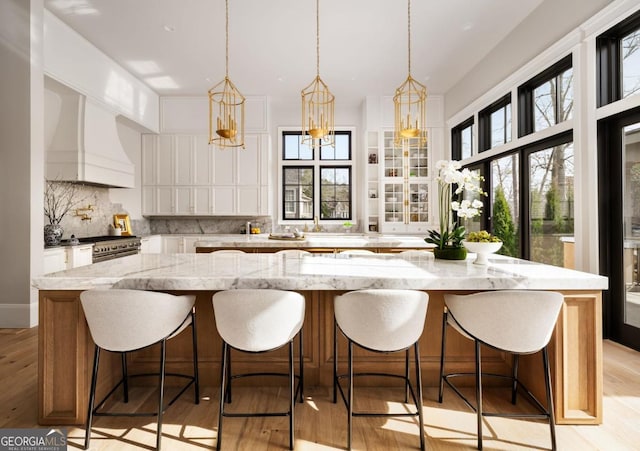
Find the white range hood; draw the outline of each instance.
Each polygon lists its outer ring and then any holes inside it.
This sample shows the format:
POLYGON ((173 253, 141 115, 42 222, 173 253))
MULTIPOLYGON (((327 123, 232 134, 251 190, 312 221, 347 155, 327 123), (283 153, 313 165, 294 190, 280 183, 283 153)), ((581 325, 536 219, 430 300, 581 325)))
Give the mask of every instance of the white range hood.
POLYGON ((81 182, 111 187, 126 188, 135 188, 135 167, 126 154, 122 146, 117 129, 116 115, 92 100, 49 79, 45 86, 45 141, 47 143, 46 156, 46 178, 52 180, 81 182))

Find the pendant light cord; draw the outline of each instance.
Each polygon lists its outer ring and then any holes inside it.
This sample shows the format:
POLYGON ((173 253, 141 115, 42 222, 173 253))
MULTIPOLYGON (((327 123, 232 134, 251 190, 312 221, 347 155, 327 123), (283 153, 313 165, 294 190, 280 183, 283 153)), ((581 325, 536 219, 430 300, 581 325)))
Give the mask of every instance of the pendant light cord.
POLYGON ((317 62, 316 60, 317 66, 317 75, 319 78, 319 64, 320 60, 319 39, 319 0, 316 0, 316 44, 317 62))
POLYGON ((228 51, 229 43, 229 23, 228 4, 228 0, 226 0, 225 3, 225 14, 226 12, 225 21, 225 30, 226 28, 225 37, 226 41, 225 46, 225 78, 229 79, 228 78, 229 49, 228 51))
POLYGON ((409 77, 411 74, 411 0, 408 0, 408 71, 409 77))

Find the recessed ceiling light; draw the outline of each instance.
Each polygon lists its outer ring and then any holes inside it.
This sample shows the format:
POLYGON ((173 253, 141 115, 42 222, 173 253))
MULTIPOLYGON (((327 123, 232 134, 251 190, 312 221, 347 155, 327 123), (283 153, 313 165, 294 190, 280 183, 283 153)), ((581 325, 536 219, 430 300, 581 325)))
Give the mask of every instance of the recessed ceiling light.
POLYGON ((163 27, 164 30, 168 32, 173 32, 175 31, 175 27, 171 25, 167 24, 164 24, 163 27))

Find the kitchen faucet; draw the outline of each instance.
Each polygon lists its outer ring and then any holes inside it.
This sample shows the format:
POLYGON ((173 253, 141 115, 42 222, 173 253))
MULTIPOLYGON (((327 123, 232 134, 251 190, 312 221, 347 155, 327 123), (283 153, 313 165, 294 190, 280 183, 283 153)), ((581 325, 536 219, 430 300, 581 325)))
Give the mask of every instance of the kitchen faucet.
POLYGON ((314 223, 313 232, 319 232, 321 231, 321 227, 318 223, 318 216, 315 216, 314 219, 314 223))

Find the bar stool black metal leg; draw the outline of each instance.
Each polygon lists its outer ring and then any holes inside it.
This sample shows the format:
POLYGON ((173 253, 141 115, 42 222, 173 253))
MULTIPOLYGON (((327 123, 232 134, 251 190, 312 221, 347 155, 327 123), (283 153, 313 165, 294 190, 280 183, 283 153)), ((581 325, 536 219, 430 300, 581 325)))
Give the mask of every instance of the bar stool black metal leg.
POLYGON ((518 378, 519 358, 519 354, 515 354, 514 357, 514 363, 512 377, 512 404, 516 404, 517 391, 518 383, 518 378))
POLYGON ((303 328, 301 328, 299 332, 299 368, 300 380, 299 384, 300 392, 299 402, 302 403, 304 402, 304 394, 303 396, 304 388, 304 369, 303 346, 303 328))
POLYGON ((415 362, 416 368, 417 401, 418 405, 416 406, 418 411, 420 442, 420 447, 421 451, 425 451, 425 434, 424 429, 423 406, 422 380, 421 373, 419 346, 417 341, 414 345, 415 362))
POLYGON ((352 428, 353 406, 353 390, 354 386, 353 379, 353 345, 351 340, 349 338, 348 343, 348 376, 349 380, 348 401, 348 414, 347 449, 351 451, 352 435, 352 428))
POLYGON ((92 425, 93 415, 95 400, 95 396, 97 381, 99 361, 100 352, 100 348, 96 344, 94 351, 94 360, 90 392, 89 407, 88 406, 87 420, 85 434, 85 441, 84 448, 85 450, 89 448, 91 429, 92 425))
POLYGON ((441 403, 443 402, 444 378, 444 367, 445 357, 446 339, 446 335, 448 324, 448 313, 446 307, 445 307, 443 312, 442 331, 441 345, 440 366, 439 391, 438 402, 441 403))
POLYGON ((333 333, 333 403, 337 403, 337 387, 338 379, 337 381, 338 373, 338 355, 337 332, 337 323, 334 318, 333 333))
POLYGON ((550 368, 549 364, 547 347, 545 346, 542 351, 543 361, 543 366, 545 374, 545 382, 547 402, 547 407, 549 418, 550 429, 552 449, 554 451, 556 450, 556 441, 555 426, 554 407, 552 394, 550 368))
POLYGON ((409 349, 408 347, 406 351, 405 349, 405 401, 403 402, 408 403, 409 397, 409 383, 410 385, 409 376, 409 349))
POLYGON ((163 408, 164 394, 165 375, 166 353, 166 341, 164 338, 161 343, 160 375, 159 393, 158 402, 158 412, 157 417, 158 421, 157 430, 156 449, 160 451, 161 444, 162 426, 163 414, 164 406, 163 408))
POLYGON ((482 421, 482 388, 481 365, 481 357, 480 342, 477 340, 475 340, 475 352, 476 380, 476 398, 477 420, 477 447, 479 450, 483 450, 482 432, 483 428, 482 421))
POLYGON ((218 425, 216 445, 216 450, 220 450, 221 445, 222 431, 222 422, 224 414, 225 395, 226 391, 227 360, 228 356, 227 351, 228 344, 223 341, 221 354, 222 358, 220 374, 220 388, 219 411, 218 425))
POLYGON ((289 342, 289 373, 290 395, 289 420, 289 449, 292 450, 294 449, 294 424, 295 402, 295 378, 294 365, 293 344, 293 340, 289 342))
POLYGON ((225 400, 228 404, 232 402, 232 395, 231 391, 232 389, 231 364, 232 366, 231 359, 231 349, 227 344, 226 353, 226 379, 225 396, 225 400))
POLYGON ((199 404, 199 392, 200 394, 199 385, 199 376, 198 363, 197 340, 196 325, 195 308, 193 308, 191 314, 191 322, 193 350, 193 359, 194 381, 195 404, 199 404))
POLYGON ((123 377, 123 391, 124 403, 128 403, 129 399, 128 384, 128 373, 126 357, 126 352, 122 352, 121 355, 122 379, 123 377))

